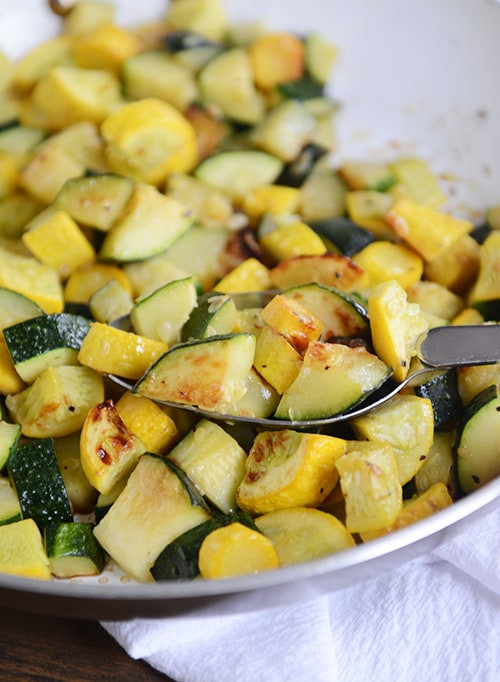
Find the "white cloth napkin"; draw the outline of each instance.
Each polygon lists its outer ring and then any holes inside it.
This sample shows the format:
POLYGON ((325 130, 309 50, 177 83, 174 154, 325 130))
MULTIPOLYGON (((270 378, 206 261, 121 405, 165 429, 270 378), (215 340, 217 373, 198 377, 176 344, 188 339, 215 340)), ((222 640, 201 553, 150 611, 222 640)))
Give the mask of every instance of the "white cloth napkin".
POLYGON ((497 682, 500 678, 500 509, 468 525, 466 530, 428 555, 378 577, 336 592, 287 606, 230 615, 212 616, 205 611, 187 616, 161 619, 139 619, 123 622, 103 622, 103 626, 133 658, 142 659, 178 682, 383 682, 497 682))

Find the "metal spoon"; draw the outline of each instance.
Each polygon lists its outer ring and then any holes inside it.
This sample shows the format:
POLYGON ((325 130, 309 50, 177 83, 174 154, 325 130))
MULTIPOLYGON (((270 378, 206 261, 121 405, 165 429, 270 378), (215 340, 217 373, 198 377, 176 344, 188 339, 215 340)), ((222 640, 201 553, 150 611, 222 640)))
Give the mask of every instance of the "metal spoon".
MULTIPOLYGON (((189 411, 213 420, 219 420, 229 422, 241 422, 267 428, 305 428, 325 426, 357 417, 383 404, 398 393, 415 378, 427 372, 468 366, 500 363, 500 324, 487 324, 485 325, 457 326, 451 325, 433 328, 423 335, 417 347, 417 355, 424 367, 408 375, 404 381, 397 383, 390 379, 385 382, 383 386, 347 411, 321 419, 295 420, 250 417, 245 415, 222 414, 201 409, 196 406, 157 400, 161 404, 189 411)), ((110 379, 126 389, 133 390, 133 384, 115 375, 109 375, 110 379)))

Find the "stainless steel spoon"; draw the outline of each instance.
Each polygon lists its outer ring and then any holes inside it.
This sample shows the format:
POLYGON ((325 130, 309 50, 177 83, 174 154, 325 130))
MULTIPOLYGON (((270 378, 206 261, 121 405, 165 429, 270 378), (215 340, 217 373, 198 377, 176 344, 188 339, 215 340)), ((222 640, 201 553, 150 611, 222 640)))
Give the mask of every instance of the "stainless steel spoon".
MULTIPOLYGON (((417 355, 424 367, 408 375, 404 381, 397 383, 389 379, 375 392, 347 411, 321 419, 295 420, 250 417, 245 415, 222 414, 201 409, 195 406, 157 400, 161 404, 192 412, 210 419, 228 422, 242 422, 265 428, 305 428, 325 426, 357 417, 383 404, 398 393, 415 378, 423 374, 436 370, 479 365, 500 363, 500 324, 487 324, 485 325, 459 326, 448 325, 431 329, 422 337, 417 345, 417 355)), ((111 380, 125 388, 133 391, 133 384, 114 375, 108 375, 111 380)))

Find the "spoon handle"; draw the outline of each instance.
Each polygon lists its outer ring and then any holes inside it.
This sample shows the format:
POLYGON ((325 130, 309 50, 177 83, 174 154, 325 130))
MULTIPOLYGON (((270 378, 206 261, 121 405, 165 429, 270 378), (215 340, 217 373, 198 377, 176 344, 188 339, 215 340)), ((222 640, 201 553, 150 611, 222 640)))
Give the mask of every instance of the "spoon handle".
POLYGON ((420 345, 418 352, 419 357, 428 367, 441 368, 488 364, 493 364, 500 361, 500 324, 486 324, 485 325, 457 326, 451 325, 433 328, 429 330, 420 345))

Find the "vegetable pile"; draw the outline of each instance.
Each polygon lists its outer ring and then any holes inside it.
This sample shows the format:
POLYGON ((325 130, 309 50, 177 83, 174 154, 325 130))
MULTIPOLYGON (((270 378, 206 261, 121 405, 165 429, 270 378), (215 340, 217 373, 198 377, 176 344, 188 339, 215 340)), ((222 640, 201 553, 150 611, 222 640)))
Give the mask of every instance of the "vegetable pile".
POLYGON ((424 159, 404 157, 381 162, 347 160, 333 168, 335 102, 325 93, 338 49, 321 35, 270 31, 261 23, 229 25, 220 0, 173 0, 157 22, 127 29, 115 24, 112 4, 80 0, 61 19, 61 32, 14 63, 0 55, 0 567, 1 572, 42 579, 100 574, 110 560, 135 580, 215 579, 267 570, 320 557, 390 533, 439 511, 500 474, 500 364, 440 371, 416 379, 386 404, 342 425, 314 431, 297 428, 259 430, 185 412, 182 405, 233 415, 302 420, 323 418, 354 406, 390 377, 399 382, 418 366, 416 343, 423 332, 434 326, 498 324, 500 309, 500 206, 487 208, 483 225, 447 213, 439 180, 424 159), (132 382, 131 391, 108 380, 110 374, 132 382), (169 400, 181 407, 166 407, 155 400, 169 400))

